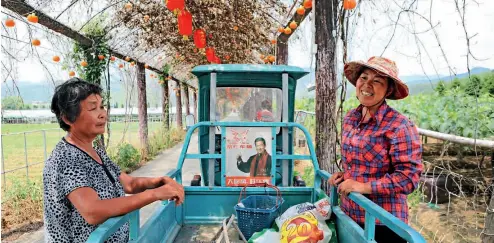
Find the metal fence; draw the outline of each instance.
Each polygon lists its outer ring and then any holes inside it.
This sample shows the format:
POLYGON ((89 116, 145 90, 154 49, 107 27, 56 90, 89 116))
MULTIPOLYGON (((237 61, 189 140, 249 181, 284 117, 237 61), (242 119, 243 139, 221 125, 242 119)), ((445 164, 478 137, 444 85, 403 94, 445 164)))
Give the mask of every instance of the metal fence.
MULTIPOLYGON (((49 155, 56 145, 65 134, 65 131, 59 128, 54 128, 50 129, 45 129, 30 131, 1 134, 1 184, 2 190, 7 190, 13 180, 19 180, 40 179, 42 176, 42 168, 49 155)), ((114 147, 122 142, 130 143, 136 147, 140 146, 138 118, 130 117, 130 119, 116 119, 111 122, 110 131, 110 139, 108 147, 114 147)), ((161 116, 152 116, 148 118, 148 130, 150 134, 162 127, 161 116)), ((170 124, 174 126, 176 119, 175 115, 170 114, 170 124)), ((185 125, 185 115, 183 121, 185 125)))
MULTIPOLYGON (((56 117, 2 117, 2 124, 33 124, 54 123, 58 123, 56 117)), ((138 122, 138 115, 127 115, 129 116, 121 115, 111 115, 108 120, 111 122, 138 122)), ((162 121, 162 114, 148 114, 148 122, 158 122, 162 121)), ((169 115, 171 121, 176 121, 176 114, 170 113, 169 115)), ((182 116, 185 117, 185 115, 182 116)))
MULTIPOLYGON (((6 174, 15 172, 24 169, 26 174, 26 179, 29 178, 29 167, 37 165, 43 163, 47 158, 47 144, 46 133, 51 131, 55 131, 61 136, 62 129, 58 129, 46 129, 34 131, 20 132, 16 133, 2 134, 1 137, 1 147, 2 145, 1 151, 2 155, 1 160, 1 165, 2 173, 1 171, 2 179, 2 185, 5 189, 6 183, 6 174), (5 145, 12 141, 8 141, 11 136, 17 138, 20 136, 23 140, 23 150, 22 148, 23 154, 24 162, 21 167, 16 165, 8 167, 15 167, 11 168, 5 169, 5 154, 9 152, 4 145, 5 145), (43 161, 33 161, 29 162, 28 157, 28 147, 27 138, 28 134, 34 134, 40 132, 43 139, 43 161)), ((17 151, 14 153, 18 155, 21 150, 17 151)), ((15 144, 16 147, 19 144, 15 144)))

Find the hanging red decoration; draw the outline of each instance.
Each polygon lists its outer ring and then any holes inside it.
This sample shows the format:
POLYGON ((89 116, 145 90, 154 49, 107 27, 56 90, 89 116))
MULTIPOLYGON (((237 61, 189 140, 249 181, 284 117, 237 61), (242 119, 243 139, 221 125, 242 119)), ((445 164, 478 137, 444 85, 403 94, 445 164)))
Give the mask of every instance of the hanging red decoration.
POLYGON ((184 9, 185 5, 185 0, 166 0, 166 5, 168 9, 176 14, 177 14, 184 9))
POLYGON ((194 41, 194 43, 197 48, 201 49, 205 48, 207 43, 206 40, 206 35, 205 31, 201 29, 198 29, 194 31, 194 37, 193 35, 194 41))
POLYGON ((212 63, 217 64, 221 64, 221 59, 219 57, 215 56, 214 55, 212 63))
POLYGON ((215 51, 213 47, 209 47, 207 48, 206 49, 206 56, 208 61, 211 62, 212 62, 215 56, 215 51))
POLYGON ((191 35, 192 35, 192 16, 188 11, 184 10, 185 11, 181 11, 178 15, 178 27, 180 35, 182 35, 184 40, 188 40, 188 36, 191 35))

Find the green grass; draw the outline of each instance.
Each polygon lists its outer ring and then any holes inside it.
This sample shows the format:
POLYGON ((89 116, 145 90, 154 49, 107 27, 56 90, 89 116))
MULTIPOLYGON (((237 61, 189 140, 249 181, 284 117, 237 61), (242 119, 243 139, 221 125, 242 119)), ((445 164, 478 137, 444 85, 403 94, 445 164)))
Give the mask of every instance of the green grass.
MULTIPOLYGON (((26 170, 22 169, 6 174, 7 186, 2 185, 2 205, 2 228, 8 230, 15 229, 27 222, 41 222, 43 217, 42 176, 43 162, 29 167, 29 180, 26 179, 26 170)), ((139 167, 141 163, 139 148, 138 123, 133 123, 126 126, 122 123, 112 123, 111 127, 112 135, 107 152, 112 160, 120 166, 122 170, 129 173, 139 167)), ((184 130, 175 128, 166 131, 161 128, 161 123, 148 123, 150 151, 148 159, 151 159, 162 150, 169 148, 182 141, 185 135, 184 130)), ((4 142, 5 170, 25 165, 24 142, 24 135, 11 135, 3 136, 4 142)), ((25 133, 28 146, 28 158, 30 164, 44 160, 44 138, 42 132, 25 133)), ((44 129, 57 128, 56 124, 43 124, 13 125, 2 125, 2 132, 7 133, 30 131, 44 129)), ((47 151, 48 156, 64 134, 60 129, 46 131, 47 151)))
MULTIPOLYGON (((2 137, 4 165, 3 171, 9 171, 21 167, 26 166, 26 157, 30 166, 27 172, 30 179, 37 180, 41 178, 43 166, 43 162, 50 156, 51 152, 59 141, 65 135, 64 131, 58 128, 58 124, 2 124, 2 137), (13 133, 28 132, 30 133, 14 134, 13 133), (42 129, 48 129, 43 134, 42 129), (45 136, 46 138, 46 151, 45 148, 45 136)), ((125 142, 130 144, 137 148, 140 147, 138 132, 138 123, 111 123, 110 130, 111 134, 110 138, 109 149, 115 147, 120 143, 125 142)), ((16 178, 26 178, 26 169, 22 168, 13 172, 8 172, 5 176, 5 182, 8 186, 16 178)), ((161 127, 161 122, 152 122, 148 124, 149 137, 161 127)), ((105 141, 106 143, 107 134, 105 134, 105 141)), ((2 177, 2 188, 4 182, 2 177)))

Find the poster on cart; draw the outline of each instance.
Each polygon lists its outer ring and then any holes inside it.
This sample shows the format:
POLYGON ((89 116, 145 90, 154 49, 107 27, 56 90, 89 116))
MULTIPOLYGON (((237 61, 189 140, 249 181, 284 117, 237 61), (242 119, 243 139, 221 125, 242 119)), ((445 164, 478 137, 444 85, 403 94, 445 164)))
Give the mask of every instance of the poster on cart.
POLYGON ((266 182, 271 184, 271 169, 273 165, 272 156, 272 132, 270 127, 228 127, 226 130, 226 185, 232 187, 243 186, 247 184, 260 183, 266 182))

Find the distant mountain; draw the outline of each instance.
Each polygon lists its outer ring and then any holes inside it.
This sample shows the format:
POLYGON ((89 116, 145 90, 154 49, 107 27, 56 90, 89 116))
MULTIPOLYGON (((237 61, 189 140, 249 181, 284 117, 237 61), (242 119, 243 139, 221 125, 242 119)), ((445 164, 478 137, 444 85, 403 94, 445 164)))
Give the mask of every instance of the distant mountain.
MULTIPOLYGON (((7 96, 20 95, 25 103, 50 103, 54 93, 55 85, 48 81, 39 83, 25 82, 20 81, 16 83, 17 88, 13 86, 11 82, 7 83, 2 83, 1 88, 2 99, 7 96)), ((112 76, 110 80, 111 98, 111 103, 112 107, 117 103, 119 107, 126 102, 127 90, 132 87, 126 87, 120 78, 112 76)), ((155 79, 150 79, 147 83, 147 94, 148 102, 151 107, 161 107, 161 89, 155 79)), ((131 104, 135 107, 137 103, 137 86, 135 83, 133 90, 130 94, 131 100, 131 104)), ((171 91, 172 101, 173 101, 176 95, 171 91)))
MULTIPOLYGON (((465 73, 461 73, 456 75, 446 76, 448 75, 441 75, 438 79, 436 75, 432 76, 433 75, 429 76, 430 80, 424 75, 417 75, 401 76, 400 79, 404 81, 408 85, 410 94, 412 95, 422 93, 426 93, 433 92, 433 87, 435 87, 441 80, 447 83, 451 81, 456 78, 460 79, 468 77, 468 72, 465 73)), ((473 75, 479 74, 491 71, 494 71, 488 68, 480 67, 476 67, 471 69, 470 73, 473 75)), ((355 89, 351 84, 347 90, 347 96, 354 93, 355 89)))
POLYGON ((23 99, 25 103, 40 102, 44 103, 48 103, 53 95, 54 91, 54 86, 51 82, 50 85, 48 82, 42 83, 16 82, 18 83, 15 86, 11 83, 7 84, 2 82, 1 89, 1 94, 2 98, 9 96, 16 96, 20 95, 23 99))

